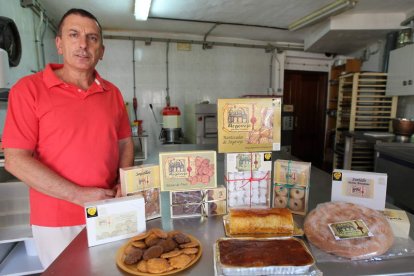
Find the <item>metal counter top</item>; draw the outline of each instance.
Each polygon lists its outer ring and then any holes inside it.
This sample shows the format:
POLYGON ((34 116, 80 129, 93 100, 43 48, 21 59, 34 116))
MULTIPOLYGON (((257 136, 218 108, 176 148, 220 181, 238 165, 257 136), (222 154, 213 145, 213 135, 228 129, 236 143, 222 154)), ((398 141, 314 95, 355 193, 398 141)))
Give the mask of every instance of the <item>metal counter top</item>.
POLYGON ((414 166, 414 143, 382 143, 375 145, 375 150, 380 154, 384 154, 388 156, 408 162, 413 164, 414 166))
MULTIPOLYGON (((123 240, 88 248, 86 230, 85 228, 42 275, 127 275, 116 266, 116 254, 118 250, 127 240, 123 240)), ((193 235, 200 240, 203 252, 199 261, 191 267, 175 275, 197 275, 201 276, 214 275, 213 252, 213 246, 218 238, 225 237, 222 216, 203 218, 191 218, 171 219, 169 214, 168 197, 168 193, 162 193, 162 218, 152 220, 147 222, 147 229, 158 227, 168 231, 174 229, 193 235)), ((414 274, 414 257, 402 257, 397 259, 372 262, 361 261, 357 262, 329 263, 317 263, 318 268, 326 275, 389 275, 414 274)), ((311 173, 311 182, 309 200, 309 210, 315 208, 318 203, 330 201, 331 185, 331 175, 312 166, 311 173)), ((274 159, 296 159, 285 153, 274 152, 274 159)), ((191 146, 171 146, 164 151, 181 150, 192 150, 191 146)), ((223 162, 222 155, 218 154, 218 172, 223 173, 223 162)), ((295 221, 301 226, 303 222, 303 217, 295 215, 295 221)), ((414 224, 414 217, 409 214, 410 222, 414 224)), ((411 239, 414 235, 413 226, 410 232, 411 239)), ((148 162, 153 162, 158 158, 152 159, 150 155, 148 162)), ((207 146, 200 149, 212 149, 207 146)), ((222 181, 218 177, 218 185, 222 181)), ((386 208, 394 208, 388 204, 386 208)))

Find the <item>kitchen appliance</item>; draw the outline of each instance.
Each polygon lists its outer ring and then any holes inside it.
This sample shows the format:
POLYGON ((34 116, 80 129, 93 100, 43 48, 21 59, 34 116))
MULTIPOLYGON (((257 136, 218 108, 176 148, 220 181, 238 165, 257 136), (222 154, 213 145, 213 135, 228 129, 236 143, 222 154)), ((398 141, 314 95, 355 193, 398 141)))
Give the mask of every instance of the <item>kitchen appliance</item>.
POLYGON ((185 122, 186 138, 187 142, 194 144, 217 144, 218 140, 217 131, 217 104, 201 103, 199 104, 193 104, 185 106, 185 122))
POLYGON ((184 138, 180 122, 180 117, 181 113, 178 107, 172 106, 168 106, 164 107, 162 112, 163 118, 163 126, 159 138, 163 144, 181 144, 184 138))
POLYGON ((395 141, 404 143, 406 142, 410 142, 411 137, 414 132, 414 120, 409 119, 405 118, 393 118, 392 121, 393 132, 395 135, 395 141))

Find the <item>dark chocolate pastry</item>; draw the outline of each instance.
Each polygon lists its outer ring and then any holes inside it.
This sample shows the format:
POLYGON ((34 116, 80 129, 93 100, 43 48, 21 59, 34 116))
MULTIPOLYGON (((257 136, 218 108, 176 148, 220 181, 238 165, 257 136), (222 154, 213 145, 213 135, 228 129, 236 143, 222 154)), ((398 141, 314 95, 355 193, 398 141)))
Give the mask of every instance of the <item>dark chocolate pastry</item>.
POLYGON ((169 252, 173 250, 177 247, 177 243, 170 237, 166 238, 168 239, 161 239, 158 243, 157 245, 159 245, 163 247, 163 251, 164 253, 169 252))
POLYGON ((174 235, 173 238, 178 244, 182 244, 191 242, 191 239, 186 235, 182 233, 178 233, 174 235))
POLYGON ((126 253, 124 261, 125 264, 130 265, 137 263, 142 258, 143 254, 143 250, 132 246, 133 247, 128 247, 125 253, 126 253))
POLYGON ((143 258, 144 260, 148 260, 153 258, 157 258, 160 257, 163 252, 163 247, 159 245, 154 245, 145 250, 144 255, 143 253, 143 258))

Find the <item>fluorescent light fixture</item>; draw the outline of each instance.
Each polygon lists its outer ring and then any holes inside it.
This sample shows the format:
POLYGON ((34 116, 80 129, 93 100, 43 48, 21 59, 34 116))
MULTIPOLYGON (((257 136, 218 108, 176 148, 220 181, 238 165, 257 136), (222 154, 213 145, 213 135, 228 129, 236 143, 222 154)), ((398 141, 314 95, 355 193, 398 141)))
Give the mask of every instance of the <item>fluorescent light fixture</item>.
POLYGON ((134 15, 136 20, 145 21, 146 21, 148 17, 151 4, 151 0, 135 0, 134 15))
POLYGON ((355 7, 357 0, 338 0, 325 6, 311 13, 310 14, 295 21, 288 26, 289 31, 293 31, 309 26, 318 22, 326 18, 340 13, 351 8, 355 7))

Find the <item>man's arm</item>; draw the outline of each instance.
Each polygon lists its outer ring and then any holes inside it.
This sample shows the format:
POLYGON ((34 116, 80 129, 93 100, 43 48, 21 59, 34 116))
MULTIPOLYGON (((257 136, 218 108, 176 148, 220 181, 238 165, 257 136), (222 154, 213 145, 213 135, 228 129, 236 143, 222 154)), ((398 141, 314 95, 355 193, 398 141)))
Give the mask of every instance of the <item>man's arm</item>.
MULTIPOLYGON (((119 153, 119 168, 129 167, 134 165, 134 145, 132 137, 128 137, 118 141, 119 153)), ((118 176, 117 182, 113 189, 115 193, 115 197, 120 197, 121 195, 120 180, 118 176)))
POLYGON ((115 197, 115 191, 110 189, 106 189, 91 187, 82 187, 75 184, 62 177, 36 159, 32 157, 33 152, 29 150, 10 148, 4 148, 5 162, 5 169, 22 181, 34 189, 47 195, 68 201, 81 206, 86 202, 111 198, 115 197))
POLYGON ((119 153, 119 168, 122 168, 126 167, 133 166, 134 162, 134 145, 132 137, 128 137, 118 141, 119 153))

